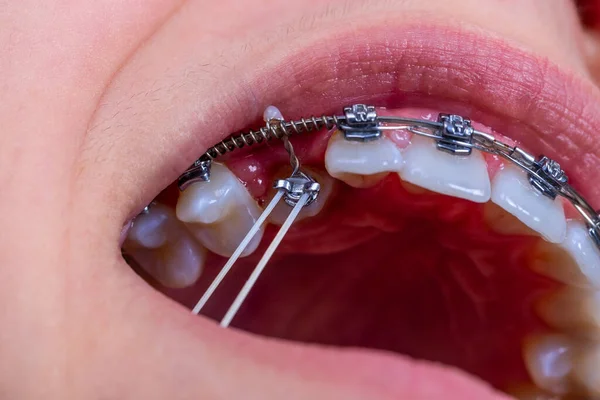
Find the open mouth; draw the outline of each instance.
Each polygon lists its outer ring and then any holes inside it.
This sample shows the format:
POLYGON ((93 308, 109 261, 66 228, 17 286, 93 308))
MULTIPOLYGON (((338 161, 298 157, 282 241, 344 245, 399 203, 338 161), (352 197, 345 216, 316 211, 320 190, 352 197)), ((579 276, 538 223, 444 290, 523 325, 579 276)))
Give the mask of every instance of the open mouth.
MULTIPOLYGON (((546 195, 532 185, 527 174, 505 159, 475 150, 469 156, 441 151, 434 141, 404 129, 386 130, 379 139, 367 142, 348 141, 336 126, 291 138, 304 170, 311 174, 323 187, 315 203, 305 207, 231 325, 255 334, 300 342, 388 351, 457 367, 515 396, 600 396, 600 347, 595 340, 600 329, 600 251, 589 233, 589 227, 568 201, 546 195)), ((591 132, 594 121, 584 104, 590 99, 572 83, 565 93, 556 82, 573 80, 547 64, 499 43, 469 34, 444 32, 447 40, 457 44, 449 59, 429 37, 440 37, 433 27, 425 36, 422 27, 409 45, 392 44, 386 39, 380 49, 371 42, 340 55, 334 70, 330 62, 315 63, 309 73, 325 83, 335 69, 336 83, 326 95, 304 91, 305 99, 318 99, 303 111, 294 96, 280 99, 284 116, 329 113, 341 104, 358 99, 377 105, 377 114, 435 121, 440 113, 456 113, 473 118, 473 128, 559 160, 585 194, 597 199, 598 191, 585 183, 597 174, 589 168, 597 154, 584 151, 595 141, 591 132), (499 48, 510 56, 493 72, 477 60, 496 53, 499 48), (569 135, 554 135, 569 130, 569 135)), ((191 309, 275 194, 271 182, 289 175, 289 157, 279 140, 230 152, 213 163, 210 182, 195 182, 180 193, 175 183, 162 191, 147 211, 135 219, 123 246, 130 261, 151 284, 191 309)), ((289 212, 289 206, 280 203, 202 313, 216 320, 221 318, 289 212)), ((235 129, 256 124, 257 110, 228 122, 235 129)), ((202 152, 188 150, 190 161, 202 152)), ((227 132, 206 141, 225 139, 227 132)), ((277 83, 286 82, 284 71, 277 83)), ((304 68, 296 65, 293 74, 304 68)))

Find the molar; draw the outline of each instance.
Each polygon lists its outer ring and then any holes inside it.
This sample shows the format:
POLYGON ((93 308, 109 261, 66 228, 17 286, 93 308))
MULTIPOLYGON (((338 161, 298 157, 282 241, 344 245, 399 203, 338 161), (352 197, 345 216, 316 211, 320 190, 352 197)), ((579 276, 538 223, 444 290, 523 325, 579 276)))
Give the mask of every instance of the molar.
POLYGON ((475 151, 469 156, 458 156, 446 153, 438 150, 435 142, 430 139, 415 135, 403 154, 405 159, 404 166, 400 173, 400 177, 405 181, 432 191, 480 203, 486 203, 490 198, 491 194, 490 181, 486 163, 480 151, 475 151))
MULTIPOLYGON (((230 257, 261 214, 260 208, 244 186, 228 168, 221 164, 213 163, 210 182, 200 182, 190 185, 181 195, 177 203, 177 217, 184 222, 193 235, 207 248, 213 252, 225 257, 230 257)), ((264 230, 262 227, 241 256, 246 256, 250 254, 258 247, 264 230)))
POLYGON ((331 136, 325 155, 325 165, 329 175, 343 181, 352 187, 361 188, 372 186, 382 179, 390 172, 399 172, 403 165, 403 155, 393 142, 384 137, 368 142, 347 141, 342 133, 338 131, 331 136))
POLYGON ((189 286, 196 282, 202 271, 205 262, 206 250, 194 240, 183 224, 177 220, 173 211, 169 207, 159 204, 153 204, 146 213, 140 214, 134 221, 123 245, 124 250, 147 272, 162 285, 175 288, 189 286))
POLYGON ((600 289, 600 252, 593 242, 584 223, 580 221, 572 220, 567 223, 565 240, 559 246, 548 243, 541 243, 533 250, 531 264, 532 269, 539 273, 550 277, 567 284, 578 287, 600 289))
POLYGON ((496 204, 517 218, 524 224, 552 243, 562 243, 566 236, 566 220, 562 203, 559 199, 553 200, 545 196, 533 187, 530 183, 526 173, 513 166, 507 166, 498 172, 492 183, 492 202, 496 204))

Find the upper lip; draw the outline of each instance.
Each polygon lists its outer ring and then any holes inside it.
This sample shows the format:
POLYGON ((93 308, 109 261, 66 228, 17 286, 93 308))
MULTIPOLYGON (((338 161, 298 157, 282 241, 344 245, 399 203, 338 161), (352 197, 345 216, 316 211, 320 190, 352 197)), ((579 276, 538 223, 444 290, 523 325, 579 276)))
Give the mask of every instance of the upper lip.
POLYGON ((177 160, 170 160, 169 169, 182 172, 211 145, 257 121, 267 105, 273 104, 282 110, 287 119, 332 113, 339 114, 344 105, 359 102, 391 107, 404 105, 425 106, 470 117, 519 142, 527 150, 548 156, 558 161, 571 178, 571 182, 593 203, 600 203, 600 187, 584 184, 595 177, 600 166, 600 147, 596 143, 600 121, 600 98, 594 86, 572 72, 563 70, 548 60, 517 48, 502 40, 463 30, 452 30, 447 27, 418 25, 414 26, 371 28, 368 33, 356 32, 311 44, 271 67, 257 66, 255 75, 250 80, 240 81, 236 92, 226 96, 231 101, 219 102, 214 114, 224 118, 216 123, 208 118, 197 124, 185 139, 190 142, 179 147, 184 151, 177 160))

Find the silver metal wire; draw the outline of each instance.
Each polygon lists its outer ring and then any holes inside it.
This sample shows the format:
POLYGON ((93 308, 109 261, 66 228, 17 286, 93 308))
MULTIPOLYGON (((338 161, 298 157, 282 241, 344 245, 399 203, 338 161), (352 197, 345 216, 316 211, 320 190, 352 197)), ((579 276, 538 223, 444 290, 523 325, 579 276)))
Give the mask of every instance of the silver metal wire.
MULTIPOLYGON (((442 122, 392 116, 376 116, 377 130, 406 130, 414 134, 429 138, 445 145, 452 145, 465 149, 475 149, 502 157, 527 172, 531 183, 546 194, 552 197, 561 196, 571 203, 580 214, 588 226, 591 235, 600 250, 600 213, 594 209, 584 197, 567 182, 565 173, 558 168, 557 177, 540 168, 541 159, 517 146, 512 146, 499 140, 495 136, 473 129, 468 141, 445 137, 441 131, 444 126, 442 122), (564 182, 557 178, 564 177, 564 182)), ((325 116, 313 117, 289 121, 278 121, 271 123, 257 131, 250 131, 232 136, 207 150, 204 154, 195 164, 203 160, 212 160, 236 149, 274 139, 283 139, 286 146, 290 146, 288 138, 293 135, 325 129, 337 128, 348 132, 356 129, 345 116, 325 116)), ((292 151, 291 156, 296 157, 292 151)))

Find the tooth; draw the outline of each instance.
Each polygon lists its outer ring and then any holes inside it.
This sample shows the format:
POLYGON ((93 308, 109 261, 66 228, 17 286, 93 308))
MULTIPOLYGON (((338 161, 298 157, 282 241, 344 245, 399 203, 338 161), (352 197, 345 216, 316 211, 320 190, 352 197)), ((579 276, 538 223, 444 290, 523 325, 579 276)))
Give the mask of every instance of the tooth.
POLYGON ((551 326, 559 329, 587 333, 592 337, 600 335, 600 292, 570 287, 566 287, 557 291, 549 296, 541 300, 537 306, 537 311, 541 318, 551 326))
POLYGON ((183 191, 178 200, 176 208, 176 213, 179 220, 188 223, 196 223, 211 224, 225 219, 233 210, 237 204, 237 198, 240 194, 240 188, 242 185, 234 174, 229 171, 223 164, 213 163, 211 167, 211 178, 210 182, 198 182, 191 185, 183 191))
MULTIPOLYGON (((239 244, 261 214, 261 210, 243 185, 232 172, 223 165, 214 163, 212 167, 210 182, 200 182, 193 184, 182 193, 177 204, 177 216, 204 246, 213 252, 225 257, 231 256, 239 244)), ((242 255, 249 255, 256 249, 262 236, 263 230, 261 228, 242 255)))
POLYGON ((171 214, 167 208, 161 205, 157 204, 151 207, 147 213, 142 213, 135 218, 128 232, 128 239, 136 243, 140 246, 149 249, 153 249, 161 247, 166 241, 166 229, 165 225, 169 220, 171 214))
MULTIPOLYGON (((244 199, 240 199, 239 208, 229 214, 227 218, 222 221, 212 224, 202 224, 186 223, 187 227, 198 240, 207 248, 211 251, 224 257, 230 257, 259 217, 261 213, 261 211, 251 198, 251 202, 243 203, 244 199)), ((242 257, 252 254, 258 246, 264 232, 264 226, 257 233, 250 242, 242 254, 242 257)))
POLYGON ((589 234, 588 230, 582 222, 576 221, 569 221, 567 230, 566 239, 561 246, 573 257, 581 272, 589 281, 593 286, 600 289, 600 251, 593 241, 589 234))
POLYGON ((169 208, 160 204, 153 204, 148 212, 139 216, 135 219, 123 248, 137 263, 142 268, 162 285, 168 287, 176 288, 189 286, 196 282, 200 275, 205 262, 206 252, 204 248, 193 239, 183 224, 177 220, 173 211, 169 208))
POLYGON ((576 381, 585 391, 588 396, 584 398, 598 398, 600 395, 600 346, 597 342, 596 344, 589 344, 584 349, 579 351, 579 356, 575 364, 573 374, 576 381))
MULTIPOLYGON (((331 177, 324 173, 320 173, 307 169, 306 172, 321 185, 321 189, 317 198, 312 204, 303 208, 296 219, 298 221, 318 215, 325 206, 332 193, 335 182, 331 177)), ((291 211, 291 207, 281 200, 268 217, 268 222, 281 226, 291 211)))
POLYGON ((567 284, 584 288, 591 288, 600 289, 600 252, 593 242, 585 225, 579 221, 572 220, 567 223, 566 237, 563 243, 559 245, 555 245, 548 243, 540 243, 532 252, 531 268, 537 272, 567 284))
POLYGON ((573 370, 575 346, 572 340, 562 335, 552 335, 548 334, 525 343, 524 350, 524 359, 526 367, 533 382, 539 387, 554 394, 564 394, 569 392, 571 384, 571 374, 573 370))
POLYGON ((543 195, 530 184, 526 173, 512 166, 508 166, 498 172, 492 183, 492 201, 499 206, 516 217, 524 224, 542 236, 551 243, 560 243, 566 238, 566 220, 562 204, 559 199, 553 200, 543 195))
POLYGON ((358 142, 345 140, 341 132, 335 132, 330 139, 325 156, 325 166, 330 175, 345 182, 351 186, 361 188, 371 186, 378 182, 389 172, 399 172, 403 165, 403 157, 400 151, 394 143, 385 137, 370 142, 358 142))
POLYGON ((485 160, 480 152, 475 151, 469 156, 456 156, 438 150, 435 143, 429 139, 415 135, 403 154, 405 159, 404 166, 400 174, 403 180, 432 191, 480 203, 486 203, 490 198, 490 181, 485 160))

